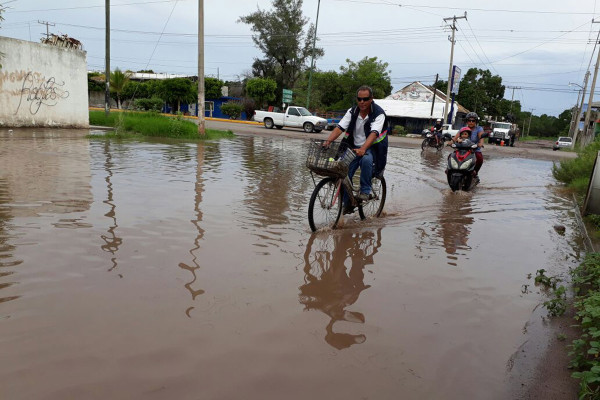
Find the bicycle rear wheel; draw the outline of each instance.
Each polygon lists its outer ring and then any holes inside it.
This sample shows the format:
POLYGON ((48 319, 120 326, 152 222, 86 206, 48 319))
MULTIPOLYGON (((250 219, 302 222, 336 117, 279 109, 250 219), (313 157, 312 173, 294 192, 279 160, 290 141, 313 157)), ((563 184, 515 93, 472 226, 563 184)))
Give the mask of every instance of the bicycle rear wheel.
POLYGON ((363 203, 359 205, 359 214, 361 219, 364 219, 368 217, 379 217, 381 214, 385 204, 387 188, 385 179, 382 175, 381 177, 374 177, 372 180, 372 193, 374 198, 363 203))
POLYGON ((342 209, 342 189, 338 178, 328 177, 320 181, 315 188, 312 194, 309 202, 308 215, 309 224, 313 232, 325 227, 335 228, 339 221, 342 209))

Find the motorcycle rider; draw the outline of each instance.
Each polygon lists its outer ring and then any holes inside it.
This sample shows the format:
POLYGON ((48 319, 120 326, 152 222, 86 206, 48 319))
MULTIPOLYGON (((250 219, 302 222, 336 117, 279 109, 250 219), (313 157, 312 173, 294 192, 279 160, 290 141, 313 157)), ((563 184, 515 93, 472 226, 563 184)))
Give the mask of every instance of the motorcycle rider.
POLYGON ((436 140, 436 146, 438 146, 440 142, 442 134, 443 125, 442 124, 442 119, 438 118, 435 123, 435 125, 431 127, 431 132, 434 136, 436 140))
MULTIPOLYGON (((479 117, 475 112, 469 112, 466 116, 467 126, 471 131, 470 140, 478 145, 477 149, 475 150, 476 162, 474 173, 475 173, 475 179, 479 180, 478 173, 483 163, 483 156, 481 150, 483 146, 483 140, 482 135, 484 131, 482 127, 478 125, 479 117)), ((457 133, 453 139, 456 142, 459 138, 459 133, 457 133)))

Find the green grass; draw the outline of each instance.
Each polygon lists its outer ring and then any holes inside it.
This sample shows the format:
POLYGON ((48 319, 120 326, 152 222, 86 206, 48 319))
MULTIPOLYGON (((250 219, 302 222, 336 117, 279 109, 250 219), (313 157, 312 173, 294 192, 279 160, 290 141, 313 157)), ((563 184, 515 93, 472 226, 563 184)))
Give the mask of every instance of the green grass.
POLYGON ((92 136, 95 138, 103 137, 136 138, 150 137, 161 138, 192 139, 191 140, 224 138, 236 136, 230 131, 223 131, 207 129, 205 138, 198 135, 198 124, 184 119, 181 115, 170 117, 151 112, 111 112, 107 117, 103 111, 90 111, 89 115, 90 125, 108 126, 115 128, 115 131, 102 136, 92 136))
POLYGON ((555 141, 558 138, 553 137, 549 137, 533 136, 521 136, 519 139, 519 141, 534 141, 543 140, 551 142, 555 141))
POLYGON ((564 183, 576 193, 581 196, 585 195, 591 175, 597 154, 600 149, 600 141, 595 141, 581 150, 577 150, 578 157, 574 159, 564 160, 553 166, 553 174, 556 179, 564 183))

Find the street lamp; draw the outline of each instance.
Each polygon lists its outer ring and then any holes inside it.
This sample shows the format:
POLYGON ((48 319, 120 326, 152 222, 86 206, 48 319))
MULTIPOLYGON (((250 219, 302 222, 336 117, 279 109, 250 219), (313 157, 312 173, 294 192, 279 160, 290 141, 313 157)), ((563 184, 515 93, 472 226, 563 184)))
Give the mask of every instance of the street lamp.
POLYGON ((576 83, 569 82, 568 85, 569 86, 576 86, 580 88, 578 91, 578 95, 577 104, 579 104, 580 96, 582 92, 584 89, 584 87, 576 83))

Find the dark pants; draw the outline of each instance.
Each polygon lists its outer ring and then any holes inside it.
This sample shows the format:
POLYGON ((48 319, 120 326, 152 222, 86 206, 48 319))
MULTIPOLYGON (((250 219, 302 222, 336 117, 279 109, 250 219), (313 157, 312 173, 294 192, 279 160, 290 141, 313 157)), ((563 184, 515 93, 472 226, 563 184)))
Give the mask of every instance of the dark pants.
POLYGON ((476 159, 475 172, 478 173, 483 163, 483 157, 482 152, 475 152, 476 159))

